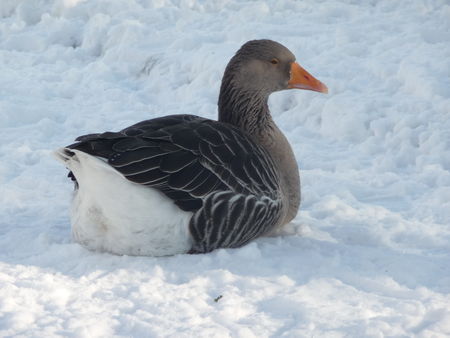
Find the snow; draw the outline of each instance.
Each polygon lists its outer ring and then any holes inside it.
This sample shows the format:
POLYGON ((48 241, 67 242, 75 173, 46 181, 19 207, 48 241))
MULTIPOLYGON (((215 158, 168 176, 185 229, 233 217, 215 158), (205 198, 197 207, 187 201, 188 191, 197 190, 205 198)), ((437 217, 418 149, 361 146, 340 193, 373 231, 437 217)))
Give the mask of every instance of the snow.
POLYGON ((383 337, 442 337, 450 335, 450 4, 446 0, 384 1, 320 0, 269 0, 258 2, 226 0, 88 0, 1 0, 0 11, 0 336, 38 337, 204 337, 383 337), (329 87, 329 95, 295 90, 272 94, 270 104, 275 120, 291 142, 301 169, 303 202, 298 216, 279 236, 259 239, 240 249, 219 250, 205 255, 180 255, 162 258, 117 256, 87 251, 72 241, 68 216, 72 187, 64 168, 50 156, 52 150, 71 143, 76 136, 87 133, 119 129, 141 120, 169 114, 190 113, 215 119, 220 80, 227 61, 246 40, 268 38, 284 43, 296 56, 300 64, 329 87))

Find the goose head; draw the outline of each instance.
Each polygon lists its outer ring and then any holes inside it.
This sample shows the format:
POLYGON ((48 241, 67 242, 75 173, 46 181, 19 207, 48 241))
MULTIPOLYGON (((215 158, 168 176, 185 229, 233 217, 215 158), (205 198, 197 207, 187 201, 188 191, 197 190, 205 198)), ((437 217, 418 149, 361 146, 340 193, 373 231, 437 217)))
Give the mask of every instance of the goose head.
POLYGON ((275 41, 263 39, 265 40, 253 40, 246 43, 240 48, 230 61, 224 75, 224 80, 227 80, 229 76, 231 81, 243 91, 255 91, 267 94, 286 89, 291 89, 295 88, 327 93, 328 89, 324 84, 315 78, 297 63, 294 54, 286 47, 275 41))
POLYGON ((325 85, 310 74, 296 62, 295 56, 289 49, 277 42, 265 39, 249 41, 242 46, 231 59, 227 66, 223 78, 219 98, 219 120, 239 125, 244 121, 251 121, 257 119, 256 115, 269 114, 267 102, 269 95, 274 92, 287 89, 301 89, 327 93, 328 89, 325 85))

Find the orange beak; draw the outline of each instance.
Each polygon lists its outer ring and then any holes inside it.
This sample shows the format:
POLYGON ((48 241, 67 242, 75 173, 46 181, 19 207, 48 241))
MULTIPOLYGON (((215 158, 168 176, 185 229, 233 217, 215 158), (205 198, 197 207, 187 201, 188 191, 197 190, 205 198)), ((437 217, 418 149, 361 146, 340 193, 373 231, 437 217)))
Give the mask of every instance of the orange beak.
POLYGON ((291 77, 288 83, 288 88, 293 88, 309 90, 315 91, 323 93, 328 93, 328 89, 325 84, 324 84, 315 78, 304 69, 296 62, 291 63, 291 77))

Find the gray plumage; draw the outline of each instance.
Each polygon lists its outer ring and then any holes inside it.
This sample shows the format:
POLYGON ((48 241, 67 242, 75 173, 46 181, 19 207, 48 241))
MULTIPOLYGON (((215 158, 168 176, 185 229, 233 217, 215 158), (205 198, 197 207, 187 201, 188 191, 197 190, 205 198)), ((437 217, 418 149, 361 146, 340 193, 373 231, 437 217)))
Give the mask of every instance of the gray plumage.
POLYGON ((219 122, 191 115, 173 115, 144 121, 120 131, 86 135, 77 138, 77 142, 65 148, 68 157, 74 149, 105 159, 107 163, 130 181, 162 192, 182 210, 193 212, 189 227, 192 243, 191 253, 201 253, 224 247, 238 247, 290 221, 296 215, 300 202, 300 184, 297 164, 289 143, 271 118, 267 102, 270 94, 275 91, 286 89, 290 76, 290 65, 295 59, 292 53, 282 45, 270 40, 256 40, 245 43, 228 64, 223 77, 219 98, 219 122))

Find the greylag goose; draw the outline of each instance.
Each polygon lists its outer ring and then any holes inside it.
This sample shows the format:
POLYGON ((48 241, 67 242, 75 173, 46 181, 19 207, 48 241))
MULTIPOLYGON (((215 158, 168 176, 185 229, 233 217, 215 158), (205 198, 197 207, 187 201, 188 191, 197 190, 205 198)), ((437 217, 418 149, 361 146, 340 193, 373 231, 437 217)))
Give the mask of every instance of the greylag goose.
POLYGON ((289 222, 296 216, 300 202, 300 183, 297 163, 288 141, 272 119, 268 106, 268 97, 273 92, 291 88, 304 89, 327 93, 326 87, 297 64, 294 56, 285 46, 270 40, 254 40, 244 44, 228 63, 222 81, 218 103, 218 122, 193 115, 173 115, 143 121, 117 132, 108 132, 79 136, 75 143, 55 151, 56 157, 70 170, 69 175, 75 183, 71 212, 72 233, 75 241, 89 249, 123 255, 141 255, 160 256, 184 253, 206 253, 218 248, 236 248, 289 222))

